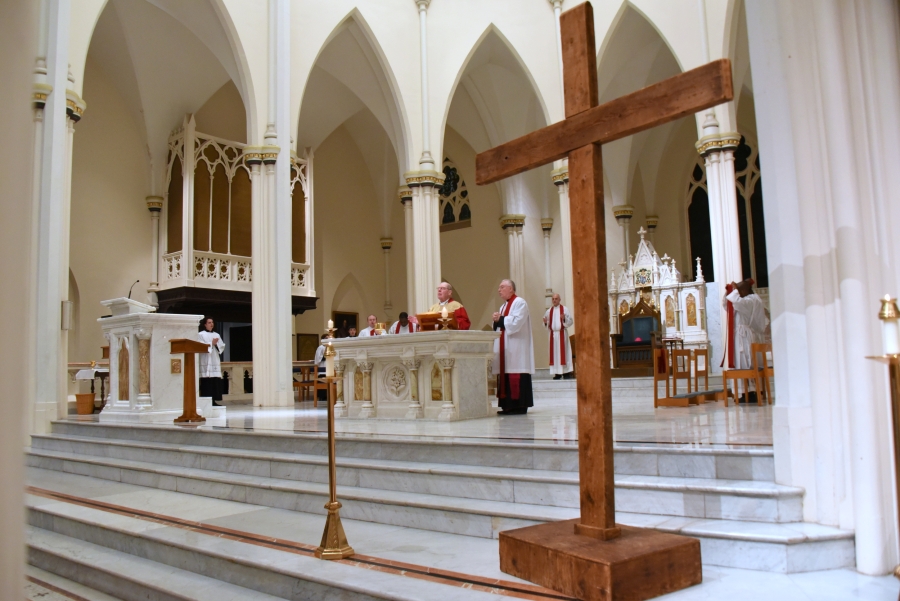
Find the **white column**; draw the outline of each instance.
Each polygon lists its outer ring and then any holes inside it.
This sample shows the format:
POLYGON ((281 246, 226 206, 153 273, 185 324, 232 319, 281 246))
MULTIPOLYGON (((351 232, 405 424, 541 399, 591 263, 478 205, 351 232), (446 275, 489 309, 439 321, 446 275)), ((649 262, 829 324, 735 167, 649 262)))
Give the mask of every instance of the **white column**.
POLYGON ((157 196, 149 196, 145 198, 151 219, 151 275, 152 279, 149 285, 148 290, 152 305, 158 307, 158 303, 156 293, 158 289, 160 260, 159 245, 159 231, 160 215, 163 204, 163 197, 157 196))
POLYGON ((508 235, 509 253, 509 278, 515 282, 518 290, 524 293, 525 285, 524 260, 524 246, 522 232, 525 220, 525 215, 517 214, 504 215, 500 219, 500 225, 508 235))
POLYGON ((552 181, 556 187, 559 195, 560 222, 559 227, 562 242, 564 289, 566 302, 574 303, 574 293, 572 259, 571 226, 570 211, 568 193, 568 169, 566 165, 553 171, 551 175, 552 181))
POLYGON ((407 187, 401 187, 398 193, 400 199, 403 206, 404 218, 406 269, 407 298, 406 303, 407 311, 416 311, 415 273, 414 250, 414 228, 412 206, 412 191, 407 187))
POLYGON ((442 184, 444 175, 433 171, 418 171, 405 174, 407 184, 411 190, 414 274, 413 279, 415 292, 414 309, 416 313, 426 312, 433 303, 434 294, 441 277, 440 256, 439 208, 435 188, 442 184))
POLYGON ((422 123, 422 152, 419 164, 421 170, 434 170, 434 162, 430 152, 430 129, 428 96, 429 92, 428 77, 427 44, 427 10, 432 0, 415 0, 418 9, 419 19, 420 47, 420 64, 422 123))
POLYGON ((390 290, 391 283, 390 272, 390 253, 393 242, 392 238, 387 237, 380 239, 380 242, 384 257, 385 296, 384 309, 389 321, 391 313, 393 307, 392 306, 390 290))
POLYGON ((865 574, 885 574, 898 563, 896 508, 886 368, 864 358, 880 351, 878 298, 889 291, 895 296, 900 280, 900 257, 892 234, 900 227, 900 191, 893 183, 893 141, 900 137, 900 39, 896 27, 900 10, 895 2, 846 3, 833 0, 801 0, 789 3, 761 0, 745 4, 755 87, 767 91, 756 99, 760 152, 764 159, 765 213, 777 398, 773 418, 776 482, 804 487, 804 520, 855 530, 856 569, 865 574))
POLYGON ((629 204, 612 206, 613 215, 622 229, 623 233, 623 262, 626 269, 628 268, 629 262, 630 244, 629 225, 634 212, 634 207, 629 204))
POLYGON ((552 218, 541 218, 541 224, 544 242, 544 264, 545 286, 545 303, 546 307, 550 306, 553 293, 552 284, 550 256, 550 239, 553 223, 552 218))
POLYGON ((556 35, 559 72, 560 86, 560 91, 563 111, 565 106, 565 97, 564 90, 565 90, 563 74, 562 46, 561 39, 560 17, 562 9, 563 0, 549 0, 554 10, 555 27, 556 35))
POLYGON ((68 90, 68 46, 71 5, 69 0, 48 0, 46 7, 46 41, 46 97, 40 130, 39 150, 34 151, 41 167, 35 177, 38 188, 34 193, 37 200, 35 234, 32 248, 35 256, 35 319, 33 324, 35 365, 40 366, 42 377, 36 379, 31 431, 39 433, 48 431, 50 421, 64 415, 67 410, 66 377, 67 349, 67 335, 61 328, 62 303, 68 299, 68 237, 70 197, 71 125, 79 118, 85 106, 76 95, 68 90))
MULTIPOLYGON (((23 443, 27 445, 26 410, 32 409, 30 399, 34 398, 35 358, 33 343, 35 332, 33 247, 36 210, 39 201, 38 186, 32 188, 34 180, 28 176, 32 168, 39 178, 42 109, 35 108, 34 123, 29 123, 29 96, 32 92, 29 69, 34 59, 35 40, 38 29, 38 2, 13 2, 0 6, 0 54, 4 59, 0 64, 0 113, 4 119, 3 143, 0 147, 0 208, 4 217, 0 220, 0 305, 0 322, 6 343, 0 347, 0 379, 3 383, 3 394, 0 403, 3 418, 0 422, 0 472, 3 476, 3 485, 0 491, 0 581, 0 600, 11 601, 21 599, 24 585, 23 574, 25 561, 24 523, 22 510, 24 483, 23 443), (32 165, 31 145, 38 157, 32 165)), ((50 91, 45 88, 41 91, 34 89, 34 102, 42 106, 50 91)))
POLYGON ((196 163, 195 152, 195 121, 193 115, 187 114, 183 121, 183 143, 182 214, 182 270, 183 286, 194 286, 194 274, 195 268, 193 259, 194 229, 193 225, 194 219, 194 183, 196 163))

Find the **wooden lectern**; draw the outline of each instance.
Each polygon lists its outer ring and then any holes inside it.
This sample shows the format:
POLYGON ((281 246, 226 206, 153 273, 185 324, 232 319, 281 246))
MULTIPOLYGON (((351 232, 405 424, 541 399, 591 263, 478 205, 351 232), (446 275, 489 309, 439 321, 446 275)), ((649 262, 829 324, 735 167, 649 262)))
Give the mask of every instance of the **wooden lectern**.
POLYGON ((182 370, 184 386, 183 401, 183 414, 174 420, 174 423, 204 423, 205 419, 196 412, 196 386, 195 353, 209 352, 209 345, 191 339, 174 339, 170 341, 171 347, 171 354, 184 354, 183 368, 182 370))
MULTIPOLYGON (((440 312, 427 312, 416 315, 420 331, 436 331, 441 329, 439 321, 441 314, 440 312)), ((449 329, 454 330, 458 330, 458 323, 455 316, 455 311, 448 312, 449 324, 449 329)))

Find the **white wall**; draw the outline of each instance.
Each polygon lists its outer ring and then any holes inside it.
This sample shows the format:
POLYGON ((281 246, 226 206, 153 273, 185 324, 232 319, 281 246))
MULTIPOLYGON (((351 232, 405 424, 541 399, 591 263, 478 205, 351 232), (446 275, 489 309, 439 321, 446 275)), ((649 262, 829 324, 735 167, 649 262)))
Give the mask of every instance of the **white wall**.
POLYGON ((150 214, 144 201, 148 193, 148 160, 138 124, 114 85, 101 69, 94 67, 88 60, 84 90, 89 107, 75 129, 73 159, 70 252, 70 267, 79 291, 78 322, 70 338, 69 361, 87 361, 100 358, 100 347, 106 344, 96 319, 109 312, 98 303, 103 300, 127 295, 131 284, 138 279, 132 298, 144 302, 148 301, 146 291, 152 275, 150 214))

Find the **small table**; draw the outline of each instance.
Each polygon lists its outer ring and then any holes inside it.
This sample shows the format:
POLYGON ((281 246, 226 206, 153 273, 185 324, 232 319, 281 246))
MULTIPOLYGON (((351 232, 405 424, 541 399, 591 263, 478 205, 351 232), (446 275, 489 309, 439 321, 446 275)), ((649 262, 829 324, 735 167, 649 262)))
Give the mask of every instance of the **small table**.
MULTIPOLYGON (((91 368, 80 370, 74 375, 76 380, 91 380, 91 393, 95 395, 95 388, 94 379, 99 378, 101 382, 101 408, 106 403, 105 381, 109 376, 109 368, 91 368)), ((96 407, 94 409, 96 412, 96 407)))

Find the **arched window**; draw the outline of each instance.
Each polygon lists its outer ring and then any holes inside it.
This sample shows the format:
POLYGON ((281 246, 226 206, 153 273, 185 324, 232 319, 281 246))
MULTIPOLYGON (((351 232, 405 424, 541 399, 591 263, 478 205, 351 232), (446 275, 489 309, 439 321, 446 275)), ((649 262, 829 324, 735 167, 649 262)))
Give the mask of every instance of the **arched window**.
POLYGON ((461 177, 457 168, 449 158, 445 158, 443 164, 444 183, 439 191, 440 207, 440 231, 443 232, 471 226, 471 212, 468 192, 465 181, 461 177))
POLYGON ((761 177, 758 149, 750 145, 743 136, 734 155, 738 217, 740 234, 742 269, 744 278, 753 278, 758 288, 768 288, 768 275, 761 177))
POLYGON ((714 282, 714 272, 709 207, 706 178, 703 159, 698 156, 698 161, 694 166, 688 186, 688 215, 693 277, 696 278, 696 257, 701 258, 701 266, 706 282, 714 282))

